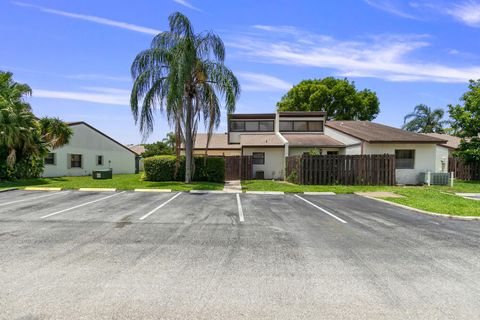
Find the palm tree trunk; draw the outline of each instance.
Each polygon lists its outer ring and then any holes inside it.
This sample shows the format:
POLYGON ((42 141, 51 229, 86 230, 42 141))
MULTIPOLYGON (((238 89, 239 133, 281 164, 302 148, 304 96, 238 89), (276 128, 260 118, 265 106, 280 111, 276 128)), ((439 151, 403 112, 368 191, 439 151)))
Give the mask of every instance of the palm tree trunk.
POLYGON ((193 138, 192 125, 193 121, 192 112, 192 102, 189 100, 186 112, 185 135, 185 159, 186 163, 185 174, 185 183, 191 183, 192 179, 192 174, 193 152, 193 138))

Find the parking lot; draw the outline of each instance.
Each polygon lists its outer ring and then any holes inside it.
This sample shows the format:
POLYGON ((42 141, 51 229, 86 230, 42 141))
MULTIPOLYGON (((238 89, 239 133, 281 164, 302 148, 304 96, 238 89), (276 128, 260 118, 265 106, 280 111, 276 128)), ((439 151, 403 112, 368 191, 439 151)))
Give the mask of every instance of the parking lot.
POLYGON ((24 191, 0 192, 0 319, 340 319, 480 319, 480 221, 464 221, 424 215, 354 195, 203 194, 138 192, 24 191))

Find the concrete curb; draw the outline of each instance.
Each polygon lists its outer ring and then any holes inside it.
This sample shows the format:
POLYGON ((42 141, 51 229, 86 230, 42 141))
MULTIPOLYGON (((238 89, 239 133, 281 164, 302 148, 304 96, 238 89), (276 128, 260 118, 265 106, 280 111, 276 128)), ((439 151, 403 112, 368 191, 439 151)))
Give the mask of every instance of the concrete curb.
POLYGON ((332 192, 303 192, 304 195, 336 195, 336 193, 332 192))
POLYGON ((4 192, 15 191, 13 190, 18 190, 18 188, 14 187, 15 188, 10 188, 0 189, 0 193, 4 192))
POLYGON ((82 191, 89 191, 96 192, 100 191, 101 192, 114 192, 118 190, 115 188, 80 188, 77 190, 82 191))
POLYGON ((392 202, 391 202, 387 200, 376 198, 363 195, 359 195, 355 193, 356 195, 360 196, 377 201, 395 206, 410 210, 415 212, 432 216, 440 217, 449 219, 460 220, 469 221, 476 220, 480 220, 480 215, 479 217, 473 216, 456 216, 438 213, 426 211, 408 206, 392 202))
POLYGON ((135 192, 152 192, 165 193, 169 193, 173 191, 170 189, 134 189, 135 192))
POLYGON ((217 190, 190 190, 189 193, 196 194, 223 194, 227 193, 225 191, 217 190))
POLYGON ((246 191, 247 194, 256 194, 273 195, 283 195, 284 193, 285 192, 277 191, 246 191))
POLYGON ((23 189, 29 191, 61 191, 62 189, 63 188, 55 187, 27 187, 23 189))

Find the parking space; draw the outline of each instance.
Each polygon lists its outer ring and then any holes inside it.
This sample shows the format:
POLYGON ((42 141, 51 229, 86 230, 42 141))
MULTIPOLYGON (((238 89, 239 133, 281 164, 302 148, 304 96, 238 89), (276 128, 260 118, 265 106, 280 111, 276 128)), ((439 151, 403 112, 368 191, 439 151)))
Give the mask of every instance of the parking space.
POLYGON ((81 318, 102 319, 121 318, 210 319, 256 318, 269 319, 304 319, 373 318, 478 319, 480 289, 480 222, 451 220, 423 215, 353 195, 308 195, 216 194, 62 191, 58 192, 12 191, 0 195, 0 300, 1 318, 50 319, 69 318, 74 312, 81 318))

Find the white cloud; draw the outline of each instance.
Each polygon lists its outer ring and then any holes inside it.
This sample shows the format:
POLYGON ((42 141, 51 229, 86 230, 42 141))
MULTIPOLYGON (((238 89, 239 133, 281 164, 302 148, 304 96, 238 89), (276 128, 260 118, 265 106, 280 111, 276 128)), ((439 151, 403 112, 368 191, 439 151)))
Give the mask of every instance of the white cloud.
MULTIPOLYGON (((398 1, 390 0, 364 0, 367 4, 373 7, 387 12, 403 18, 413 19, 417 19, 418 18, 410 13, 406 12, 406 9, 402 8, 398 1)), ((410 4, 413 8, 414 4, 410 4)))
POLYGON ((202 11, 202 10, 194 6, 187 1, 185 0, 172 0, 175 2, 181 5, 194 10, 198 11, 202 11))
POLYGON ((84 91, 61 91, 40 89, 34 88, 32 96, 36 98, 48 98, 80 101, 89 102, 112 105, 129 106, 130 92, 129 90, 115 88, 95 87, 86 87, 84 91))
POLYGON ((241 82, 241 86, 242 90, 249 91, 288 91, 292 86, 291 84, 280 79, 269 75, 256 73, 246 72, 235 72, 243 82, 241 82))
POLYGON ((429 45, 428 35, 383 35, 363 38, 356 41, 344 41, 299 30, 299 36, 293 35, 290 29, 284 38, 276 33, 265 31, 255 34, 246 34, 235 36, 226 43, 231 47, 237 49, 236 54, 256 62, 271 63, 289 66, 299 66, 334 69, 335 76, 370 77, 393 81, 465 82, 472 79, 480 78, 480 66, 473 65, 467 66, 450 66, 412 58, 413 54, 429 45), (317 39, 311 42, 310 39, 317 39))
POLYGON ((152 35, 156 35, 162 31, 150 28, 136 25, 128 23, 109 19, 96 16, 80 14, 63 11, 40 6, 21 2, 11 2, 18 6, 33 8, 44 12, 57 15, 71 18, 76 19, 83 20, 99 24, 106 25, 128 30, 152 35))
POLYGON ((460 3, 456 3, 450 6, 445 8, 445 13, 451 16, 457 20, 469 26, 474 27, 480 27, 480 2, 476 1, 467 1, 460 3))

